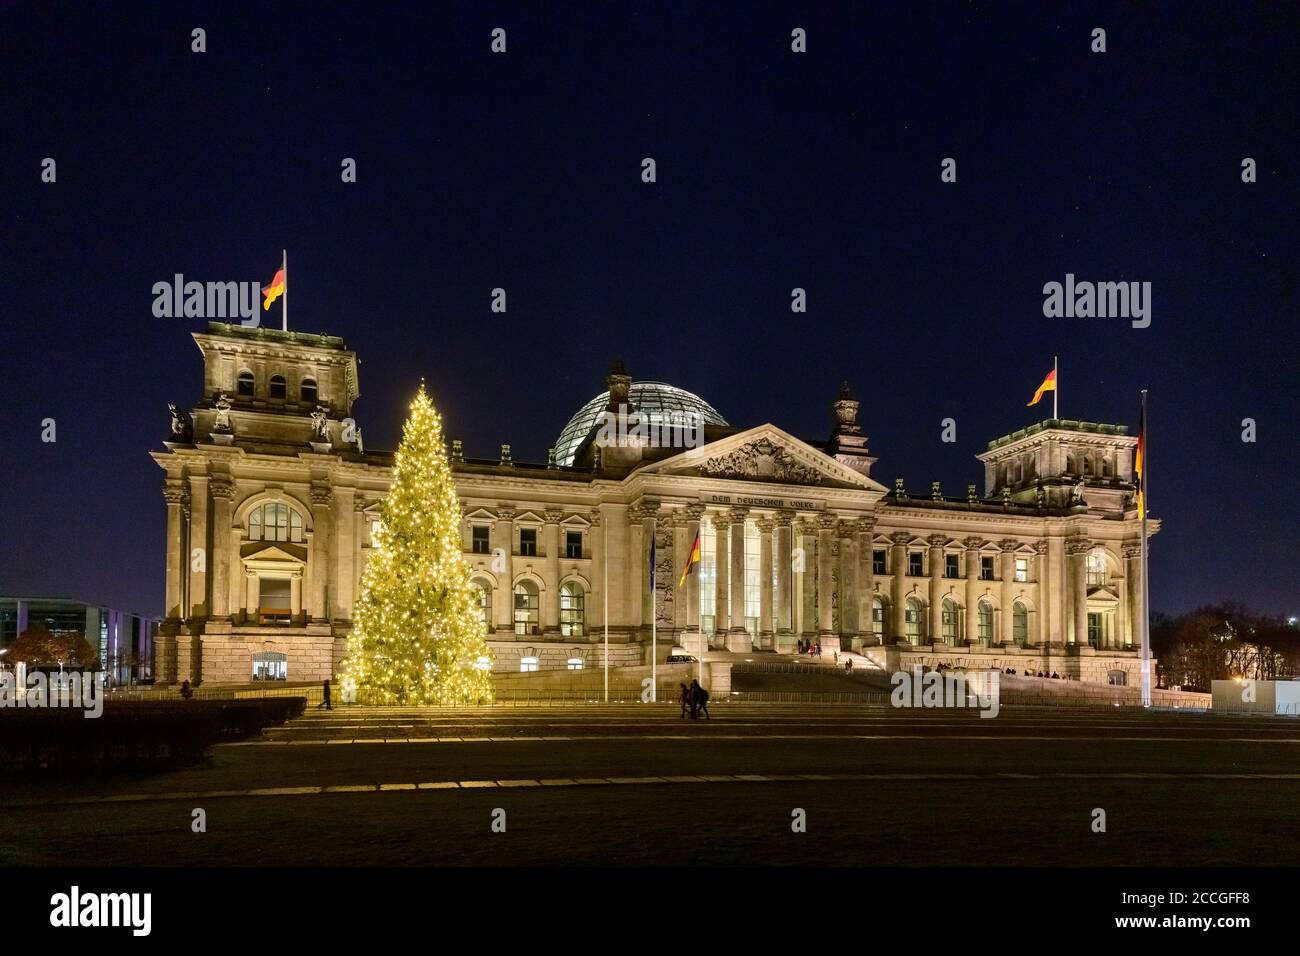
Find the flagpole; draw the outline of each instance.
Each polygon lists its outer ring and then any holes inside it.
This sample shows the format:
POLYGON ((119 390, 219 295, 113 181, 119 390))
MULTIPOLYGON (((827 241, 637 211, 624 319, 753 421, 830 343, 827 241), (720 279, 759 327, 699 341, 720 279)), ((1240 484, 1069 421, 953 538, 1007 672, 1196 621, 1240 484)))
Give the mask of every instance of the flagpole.
POLYGON ((604 592, 603 598, 604 608, 603 612, 604 630, 604 703, 609 703, 609 660, 608 656, 609 644, 608 610, 609 604, 608 577, 608 520, 602 520, 603 530, 603 577, 602 588, 604 592))
POLYGON ((1059 380, 1058 357, 1054 355, 1054 366, 1053 379, 1054 383, 1053 396, 1053 420, 1059 420, 1058 407, 1059 392, 1060 388, 1059 380))
POLYGON ((1141 690, 1142 706, 1148 709, 1151 705, 1150 639, 1150 610, 1148 572, 1148 531, 1147 516, 1149 497, 1149 437, 1147 417, 1147 389, 1142 389, 1141 394, 1141 422, 1140 426, 1141 458, 1140 492, 1141 500, 1141 578, 1143 612, 1141 642, 1141 690))
POLYGON ((287 332, 287 250, 282 250, 282 268, 284 275, 285 288, 282 297, 282 331, 287 332))

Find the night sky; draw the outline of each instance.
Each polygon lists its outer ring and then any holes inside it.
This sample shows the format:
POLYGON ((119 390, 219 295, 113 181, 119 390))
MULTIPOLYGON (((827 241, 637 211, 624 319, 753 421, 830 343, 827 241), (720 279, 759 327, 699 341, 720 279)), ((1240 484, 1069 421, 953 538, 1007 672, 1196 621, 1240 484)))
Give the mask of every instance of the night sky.
POLYGON ((817 5, 628 3, 304 4, 0 4, 3 362, 0 408, 0 593, 60 594, 160 615, 164 582, 162 472, 148 456, 169 435, 168 401, 190 407, 202 391, 200 354, 189 336, 206 321, 152 316, 152 284, 172 279, 268 282, 288 247, 291 329, 340 335, 361 357, 358 419, 370 449, 395 447, 406 403, 422 375, 467 456, 491 456, 508 440, 517 460, 542 460, 571 413, 600 391, 613 358, 623 356, 633 377, 668 381, 701 394, 735 426, 771 422, 803 438, 825 439, 840 380, 854 385, 882 484, 902 474, 913 492, 963 495, 986 441, 1051 415, 1024 405, 1059 354, 1062 417, 1136 425, 1140 388, 1151 389, 1150 510, 1166 523, 1152 549, 1152 607, 1170 613, 1229 598, 1271 613, 1300 613, 1297 566, 1297 233, 1300 228, 1300 4, 857 3, 817 5), (1066 277, 1152 282, 1152 326, 1139 330, 1122 318, 1044 318, 1042 286, 1066 277), (791 288, 807 289, 808 314, 791 314, 791 288), (942 158, 957 159, 958 183, 940 183, 942 158), (489 311, 492 288, 507 289, 508 313, 489 311), (507 30, 507 54, 489 52, 492 28, 507 30), (1107 29, 1107 53, 1090 52, 1092 28, 1107 29), (791 53, 792 28, 807 30, 808 53, 791 53), (1241 182, 1242 158, 1258 161, 1258 183, 1241 182), (57 183, 40 182, 42 158, 57 160, 57 183), (207 30, 207 53, 190 52, 193 27, 207 30), (358 182, 341 183, 343 158, 356 158, 358 182), (641 182, 642 158, 656 159, 658 182, 641 182), (946 417, 957 419, 957 443, 939 440, 946 417), (1245 417, 1257 419, 1257 443, 1240 440, 1245 417), (43 418, 56 419, 57 442, 41 442, 43 418))

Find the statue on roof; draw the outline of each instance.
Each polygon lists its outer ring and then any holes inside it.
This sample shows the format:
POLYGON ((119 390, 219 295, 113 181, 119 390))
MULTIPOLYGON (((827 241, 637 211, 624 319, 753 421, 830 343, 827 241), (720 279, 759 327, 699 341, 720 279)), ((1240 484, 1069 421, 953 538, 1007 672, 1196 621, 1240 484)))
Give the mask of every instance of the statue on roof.
POLYGON ((231 432, 230 411, 232 406, 227 392, 221 391, 217 396, 214 405, 216 412, 215 427, 218 432, 231 432))
POLYGON ((192 423, 188 414, 173 403, 167 403, 171 416, 171 428, 172 440, 178 442, 189 442, 192 438, 192 423))
POLYGON ((327 409, 323 406, 318 405, 311 415, 313 441, 318 442, 326 442, 330 441, 328 433, 327 416, 327 409))

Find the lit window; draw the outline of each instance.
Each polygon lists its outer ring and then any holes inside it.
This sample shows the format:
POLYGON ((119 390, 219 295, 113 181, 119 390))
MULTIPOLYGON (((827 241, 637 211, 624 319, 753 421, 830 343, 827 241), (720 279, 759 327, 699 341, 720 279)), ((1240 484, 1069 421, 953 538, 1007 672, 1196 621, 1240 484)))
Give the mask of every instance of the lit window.
POLYGON ((249 539, 253 541, 273 541, 303 543, 303 519, 299 512, 282 502, 268 502, 254 509, 250 514, 248 522, 249 539))
POLYGON ((909 598, 905 607, 905 635, 909 643, 916 645, 921 643, 922 627, 922 611, 921 606, 917 600, 909 598))
POLYGON ((1027 644, 1027 611, 1023 604, 1016 602, 1013 608, 1013 639, 1016 644, 1023 647, 1027 644))
POLYGON ((474 594, 475 603, 481 618, 487 628, 491 631, 491 587, 486 581, 476 580, 470 584, 474 594))
POLYGON ((237 395, 245 397, 250 397, 254 395, 254 376, 251 371, 245 370, 239 373, 237 381, 237 395))
POLYGON ((271 377, 269 384, 269 397, 272 399, 285 399, 287 391, 286 381, 284 377, 280 375, 275 375, 271 377))
POLYGON ((300 402, 307 404, 316 404, 318 397, 318 390, 316 381, 311 378, 304 378, 300 386, 300 402))
POLYGON ((567 659, 567 670, 583 670, 583 659, 580 657, 575 657, 567 659))
POLYGON ((700 561, 697 569, 699 598, 700 627, 702 632, 710 634, 714 631, 717 569, 716 564, 716 534, 711 519, 706 515, 701 518, 700 527, 700 561))
POLYGON ((566 557, 570 559, 582 559, 583 537, 581 532, 567 531, 565 538, 566 557))
POLYGON ((582 636, 584 632, 584 592, 580 584, 572 582, 562 586, 560 590, 560 617, 561 635, 568 637, 582 636))
POLYGON ((882 601, 879 597, 873 598, 872 609, 872 623, 874 635, 879 643, 883 643, 884 639, 884 606, 882 601))
POLYGON ((524 656, 520 658, 520 672, 535 672, 539 670, 539 662, 537 656, 524 656))
POLYGON ((1028 582, 1028 558, 1015 558, 1015 574, 1014 578, 1015 582, 1023 583, 1028 582))
POLYGON ((756 523, 748 519, 744 526, 744 612, 746 627, 751 636, 757 636, 760 608, 762 577, 760 564, 761 544, 761 536, 756 523))
POLYGON ((1087 636, 1088 644, 1094 648, 1101 648, 1103 629, 1102 615, 1099 613, 1087 613, 1087 636))
POLYGON ((525 580, 518 583, 514 589, 514 621, 515 633, 522 635, 537 634, 539 630, 539 597, 537 587, 533 582, 525 580))
POLYGON ((287 680, 287 656, 279 652, 261 652, 254 654, 252 664, 252 681, 282 680, 287 680))
POLYGON ((941 614, 942 638, 945 644, 952 646, 957 645, 957 631, 958 613, 956 605, 950 600, 945 600, 942 605, 941 614))
POLYGON ((981 644, 991 645, 993 641, 993 609, 988 602, 980 601, 978 605, 978 614, 977 618, 978 630, 978 637, 981 644))
POLYGON ((1087 555, 1087 583, 1091 586, 1104 586, 1107 582, 1107 565, 1104 551, 1096 549, 1087 555))

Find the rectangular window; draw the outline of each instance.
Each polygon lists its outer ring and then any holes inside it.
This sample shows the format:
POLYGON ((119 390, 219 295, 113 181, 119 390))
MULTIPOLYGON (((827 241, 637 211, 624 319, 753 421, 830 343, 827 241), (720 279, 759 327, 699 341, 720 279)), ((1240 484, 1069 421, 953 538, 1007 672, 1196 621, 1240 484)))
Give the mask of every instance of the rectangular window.
POLYGON ((520 531, 520 540, 519 555, 533 557, 537 556, 537 530, 534 528, 522 528, 520 531))
POLYGON ((712 633, 714 628, 717 572, 716 565, 716 535, 711 521, 707 515, 701 518, 700 529, 700 545, 701 555, 699 565, 696 571, 699 577, 699 608, 701 623, 701 630, 706 633, 712 633))
POLYGON ((873 573, 877 575, 883 575, 887 573, 886 568, 886 551, 882 549, 873 550, 872 557, 873 573))
POLYGON ((1092 648, 1100 648, 1102 640, 1102 615, 1099 613, 1087 613, 1088 643, 1092 648))
POLYGON ((1028 558, 1017 558, 1015 561, 1015 574, 1014 581, 1021 583, 1028 582, 1028 558))
POLYGON ((472 552, 476 554, 490 554, 489 527, 484 525, 476 525, 471 528, 472 534, 472 552))
POLYGON ((568 531, 565 538, 566 557, 570 559, 581 559, 583 546, 582 533, 578 532, 568 531))
POLYGON ((756 522, 746 521, 744 531, 744 611, 747 629, 752 636, 757 636, 763 575, 761 571, 760 557, 761 549, 761 538, 756 522))
POLYGON ((980 579, 989 581, 994 580, 994 558, 991 556, 981 556, 980 560, 981 564, 980 579))
POLYGON ((909 552, 908 559, 909 565, 908 574, 913 577, 919 577, 923 576, 923 555, 919 552, 909 552))
POLYGON ((959 578, 959 556, 955 554, 947 554, 945 557, 945 577, 950 578, 959 578))

